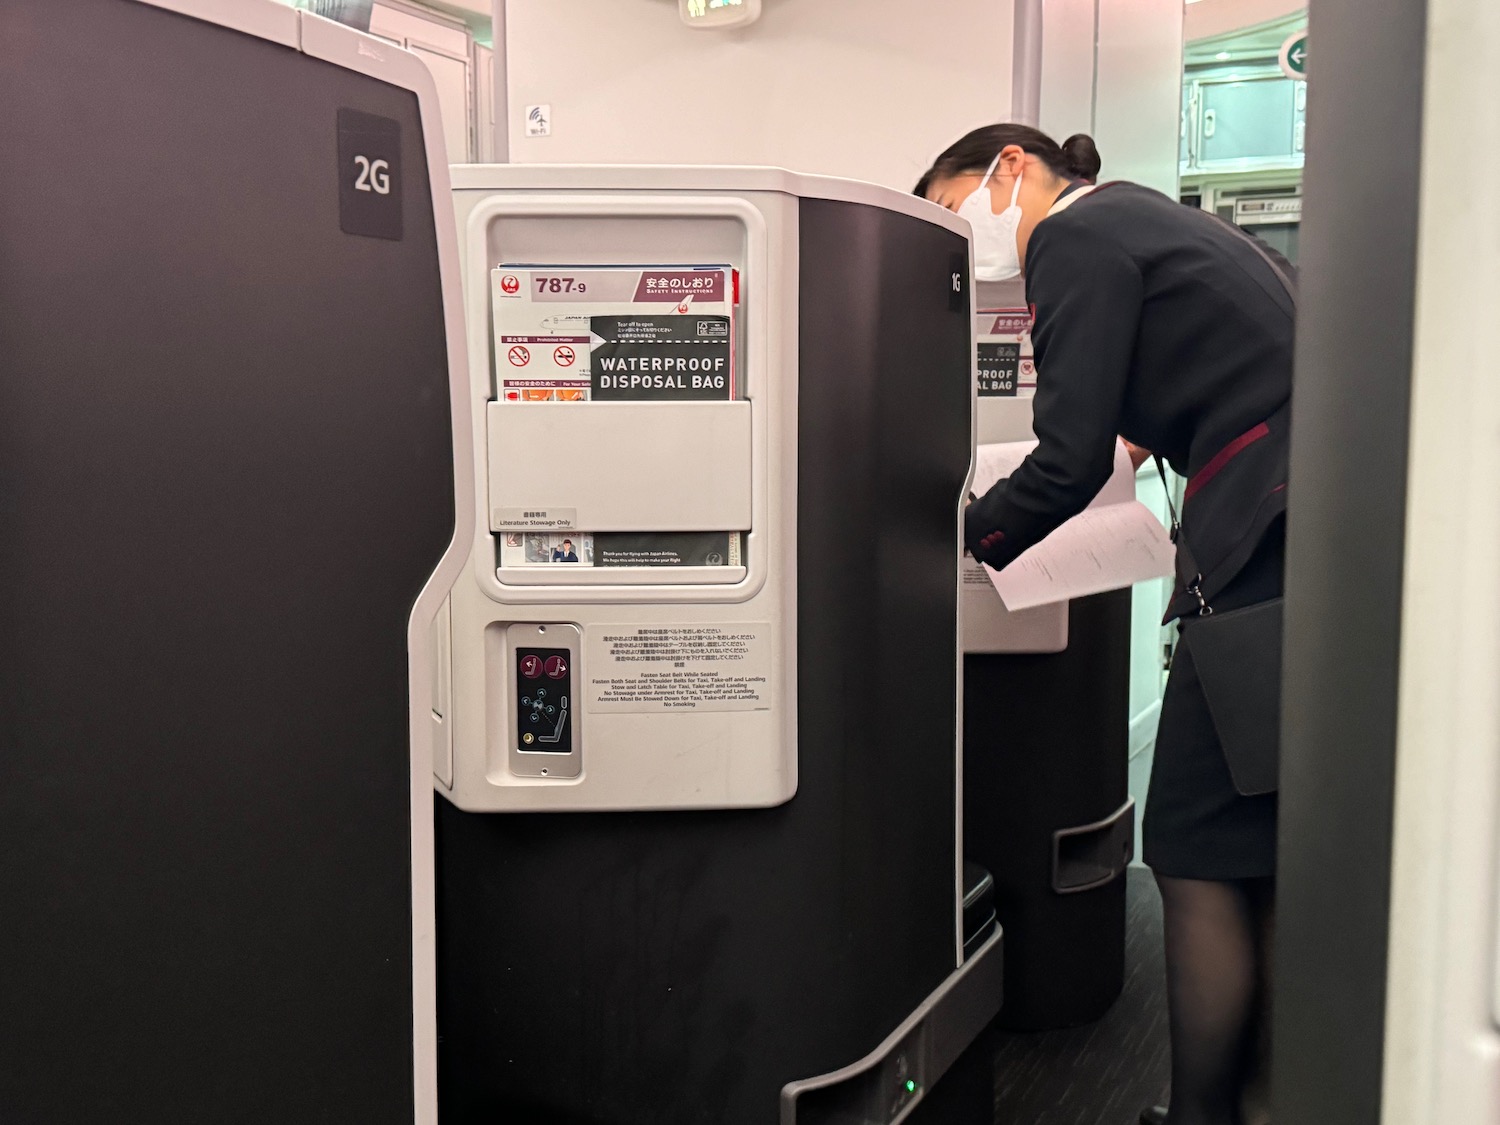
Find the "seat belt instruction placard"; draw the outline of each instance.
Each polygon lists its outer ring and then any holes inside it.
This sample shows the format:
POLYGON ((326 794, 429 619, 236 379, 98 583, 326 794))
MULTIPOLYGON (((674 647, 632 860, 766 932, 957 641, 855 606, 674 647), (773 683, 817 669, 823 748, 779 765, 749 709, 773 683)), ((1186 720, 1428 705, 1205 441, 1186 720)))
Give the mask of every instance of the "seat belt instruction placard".
POLYGON ((584 687, 587 710, 594 713, 646 713, 752 711, 770 709, 771 629, 767 623, 598 625, 586 631, 584 687))

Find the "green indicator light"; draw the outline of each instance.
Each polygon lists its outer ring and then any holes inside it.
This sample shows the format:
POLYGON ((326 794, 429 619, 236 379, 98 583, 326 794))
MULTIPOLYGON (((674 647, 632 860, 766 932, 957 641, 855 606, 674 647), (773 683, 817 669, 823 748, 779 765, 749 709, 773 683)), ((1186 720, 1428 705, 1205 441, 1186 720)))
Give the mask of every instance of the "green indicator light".
POLYGON ((908 1080, 905 1084, 905 1088, 908 1093, 914 1093, 917 1088, 917 1083, 913 1080, 908 1080))

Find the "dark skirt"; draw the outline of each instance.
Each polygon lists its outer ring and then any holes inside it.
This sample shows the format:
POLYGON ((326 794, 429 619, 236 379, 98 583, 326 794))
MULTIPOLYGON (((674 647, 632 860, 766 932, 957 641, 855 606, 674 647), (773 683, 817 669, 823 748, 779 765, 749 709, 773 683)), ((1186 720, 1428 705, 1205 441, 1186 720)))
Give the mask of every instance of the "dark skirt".
MULTIPOLYGON (((1243 796, 1236 790, 1187 646, 1178 645, 1165 691, 1143 824, 1143 859, 1156 873, 1171 877, 1222 881, 1275 876, 1278 795, 1243 796)), ((1213 602, 1216 611, 1240 608, 1281 596, 1283 588, 1285 520, 1276 521, 1244 568, 1213 602)), ((1180 623, 1183 634, 1193 628, 1193 618, 1180 623)))

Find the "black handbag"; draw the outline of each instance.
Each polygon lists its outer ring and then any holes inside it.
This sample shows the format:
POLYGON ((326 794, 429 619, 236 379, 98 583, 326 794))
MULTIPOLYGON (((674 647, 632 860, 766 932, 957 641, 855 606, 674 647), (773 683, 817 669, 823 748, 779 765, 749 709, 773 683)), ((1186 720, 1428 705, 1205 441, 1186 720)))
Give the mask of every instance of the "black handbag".
MULTIPOLYGON (((1241 608, 1216 613, 1195 584, 1187 586, 1199 603, 1198 617, 1180 628, 1179 647, 1186 649, 1194 667, 1236 790, 1245 797, 1275 793, 1279 785, 1283 618, 1284 599, 1279 597, 1241 608)), ((1296 305, 1296 291, 1284 272, 1254 239, 1246 236, 1266 260, 1296 305)), ((1167 489, 1173 540, 1183 546, 1181 525, 1167 489)), ((1164 485, 1168 484, 1161 458, 1155 460, 1164 485)))
POLYGON ((1181 630, 1180 646, 1188 649, 1236 790, 1242 795, 1253 796, 1275 792, 1279 786, 1283 597, 1250 606, 1199 618, 1181 630))

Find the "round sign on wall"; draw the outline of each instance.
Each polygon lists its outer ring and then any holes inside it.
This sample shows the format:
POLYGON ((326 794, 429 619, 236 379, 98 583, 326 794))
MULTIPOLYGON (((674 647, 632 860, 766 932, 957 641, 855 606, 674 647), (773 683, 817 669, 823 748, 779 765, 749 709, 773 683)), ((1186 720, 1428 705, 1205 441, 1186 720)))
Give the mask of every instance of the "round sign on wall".
POLYGON ((1282 45, 1279 55, 1279 62, 1282 70, 1290 79, 1306 81, 1307 45, 1307 31, 1303 30, 1294 34, 1282 45))

